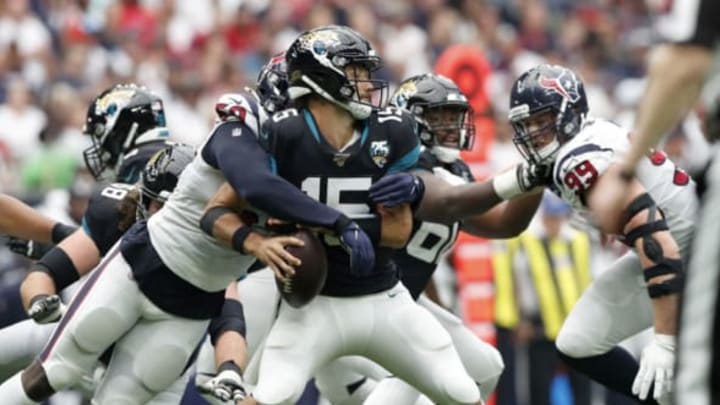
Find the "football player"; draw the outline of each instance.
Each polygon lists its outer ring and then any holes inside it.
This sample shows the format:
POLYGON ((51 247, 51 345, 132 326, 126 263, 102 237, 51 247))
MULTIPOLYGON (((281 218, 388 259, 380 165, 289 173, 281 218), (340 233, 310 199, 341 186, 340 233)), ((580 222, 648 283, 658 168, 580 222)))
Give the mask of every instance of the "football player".
POLYGON ((39 323, 55 322, 60 316, 60 299, 56 294, 83 276, 75 269, 83 268, 84 273, 95 267, 99 260, 134 222, 133 212, 118 214, 120 205, 135 183, 149 158, 165 147, 169 135, 166 125, 162 100, 146 88, 130 84, 119 84, 111 87, 99 94, 89 106, 83 133, 92 139, 93 145, 84 151, 86 167, 96 179, 112 177, 116 183, 99 187, 91 196, 87 210, 83 218, 83 229, 75 232, 61 248, 51 250, 34 265, 21 286, 21 295, 29 316, 39 323))
MULTIPOLYGON (((602 227, 603 232, 618 235, 632 250, 613 264, 613 271, 603 272, 583 294, 564 323, 556 342, 563 359, 573 367, 614 390, 649 403, 668 403, 671 386, 675 349, 677 295, 681 287, 683 262, 694 226, 692 221, 698 206, 693 194, 694 182, 660 151, 654 151, 640 166, 637 179, 630 182, 626 194, 622 219, 610 227, 602 227), (643 351, 640 364, 616 344, 650 326, 655 327, 655 338, 643 351), (647 396, 654 383, 652 397, 647 396)), ((488 184, 455 187, 456 191, 436 200, 446 202, 445 211, 464 211, 473 191, 478 204, 483 204, 490 185, 496 199, 512 199, 529 191, 527 179, 539 174, 539 179, 545 179, 543 167, 552 167, 552 173, 547 179, 549 188, 592 221, 586 203, 599 177, 618 170, 618 161, 629 146, 627 132, 609 121, 587 117, 588 106, 583 83, 573 71, 557 65, 540 65, 522 74, 515 82, 511 93, 509 117, 515 131, 514 142, 527 161, 524 168, 499 174, 488 184)), ((406 178, 385 180, 386 188, 400 190, 389 194, 388 200, 408 201, 412 195, 406 178)), ((443 217, 441 205, 436 205, 425 214, 443 217)))
POLYGON ((279 111, 264 126, 261 136, 272 157, 278 174, 319 200, 340 208, 369 231, 377 253, 378 262, 371 271, 360 272, 350 267, 352 260, 331 235, 321 236, 328 252, 328 278, 320 295, 304 307, 294 308, 283 302, 279 307, 278 316, 266 340, 260 361, 258 386, 246 403, 281 404, 295 403, 306 382, 319 367, 342 355, 355 354, 366 356, 398 375, 411 381, 430 397, 439 403, 479 403, 479 390, 465 371, 447 333, 427 311, 414 303, 406 288, 399 283, 396 268, 389 258, 392 248, 403 247, 411 230, 411 214, 408 205, 389 209, 367 206, 368 189, 373 181, 388 173, 406 170, 415 164, 420 151, 414 119, 402 110, 394 108, 378 110, 372 102, 373 90, 383 90, 384 84, 369 78, 381 60, 364 37, 346 27, 328 26, 308 31, 295 40, 286 54, 290 82, 289 93, 298 108, 279 111))
MULTIPOLYGON (((194 151, 189 145, 173 144, 157 152, 141 172, 142 179, 138 186, 116 183, 102 187, 99 192, 94 193, 93 202, 86 213, 83 231, 95 236, 82 238, 72 237, 62 242, 51 250, 50 256, 60 249, 68 258, 67 264, 44 260, 41 270, 36 263, 33 271, 53 272, 52 277, 54 282, 58 283, 58 291, 63 289, 66 282, 58 275, 74 270, 80 277, 90 272, 100 260, 105 248, 109 248, 122 234, 126 228, 140 218, 151 215, 159 209, 175 186, 179 174, 194 156, 194 151), (46 267, 49 262, 54 267, 46 267)), ((54 322, 63 314, 64 308, 58 295, 53 295, 54 299, 48 299, 48 294, 40 294, 29 301, 33 303, 42 299, 44 312, 39 310, 37 305, 31 305, 29 313, 39 325, 30 320, 24 321, 0 330, 0 341, 8 343, 0 345, 5 350, 0 350, 0 372, 4 379, 18 371, 31 362, 34 357, 41 353, 42 348, 48 341, 55 326, 54 322)), ((176 384, 173 391, 162 393, 163 397, 154 399, 152 404, 176 403, 180 400, 187 378, 176 384)), ((83 377, 85 384, 91 393, 93 378, 83 377)), ((48 293, 56 291, 54 286, 48 293)), ((107 356, 102 360, 107 363, 107 356)))
MULTIPOLYGON (((481 236, 503 236, 502 232, 513 232, 506 220, 502 226, 497 226, 490 216, 486 215, 447 224, 415 220, 413 224, 413 233, 406 247, 395 254, 394 259, 400 269, 402 281, 416 300, 433 314, 448 331, 466 369, 480 387, 483 399, 487 400, 494 389, 504 366, 498 350, 484 342, 462 324, 461 320, 426 297, 420 295, 431 282, 433 272, 445 253, 454 245, 459 229, 481 236)), ((464 95, 453 81, 442 76, 431 74, 425 74, 408 79, 401 83, 391 98, 390 104, 405 109, 414 115, 420 123, 419 137, 424 148, 416 169, 424 172, 418 176, 435 176, 452 185, 475 181, 469 169, 460 156, 460 151, 471 149, 474 132, 473 112, 464 95)), ((407 383, 397 378, 389 378, 382 381, 369 397, 365 404, 403 403, 414 404, 420 394, 407 383)), ((528 221, 535 211, 531 204, 519 204, 513 212, 518 221, 528 221)))
MULTIPOLYGON (((678 295, 682 286, 683 267, 693 230, 697 204, 694 195, 694 182, 661 151, 654 151, 639 166, 637 179, 628 182, 620 220, 602 228, 605 232, 617 235, 632 250, 613 264, 612 271, 604 271, 587 289, 573 308, 559 333, 556 343, 561 355, 568 364, 614 390, 649 403, 668 403, 674 366, 678 295), (619 347, 617 343, 653 325, 655 337, 641 354, 640 363, 619 347)), ((601 176, 615 175, 619 160, 629 147, 628 132, 609 121, 588 117, 588 106, 582 81, 572 70, 557 65, 540 65, 522 74, 515 82, 511 92, 509 118, 515 131, 514 142, 527 161, 540 164, 553 164, 552 190, 583 214, 589 213, 586 203, 594 191, 593 186, 601 176)))
MULTIPOLYGON (((35 263, 21 285, 21 295, 29 316, 38 323, 52 322, 59 319, 64 307, 57 293, 81 277, 76 269, 85 267, 89 270, 120 236, 134 220, 135 212, 126 212, 125 217, 128 221, 122 229, 119 225, 122 215, 118 213, 119 207, 130 186, 121 183, 137 181, 142 170, 149 158, 166 146, 167 133, 161 100, 147 89, 133 85, 116 85, 107 89, 94 98, 89 107, 83 132, 93 138, 93 146, 86 151, 86 155, 103 156, 106 162, 115 162, 106 169, 93 171, 114 176, 118 183, 99 187, 91 198, 80 230, 71 229, 71 238, 35 263), (128 128, 134 128, 135 138, 128 138, 128 128), (137 142, 138 136, 142 136, 142 142, 137 142)), ((8 351, 0 350, 0 379, 4 380, 32 361, 49 339, 53 326, 37 327, 30 319, 5 328, 0 334, 0 339, 9 343, 0 345, 8 351)), ((38 240, 16 240, 14 250, 33 257, 32 247, 38 240)))
POLYGON ((81 372, 90 368, 105 347, 116 341, 112 360, 103 381, 96 392, 97 402, 125 401, 144 402, 176 380, 205 332, 209 319, 220 312, 224 299, 224 291, 229 282, 245 272, 255 260, 249 253, 267 257, 263 252, 274 251, 277 262, 295 259, 284 254, 283 246, 302 243, 291 237, 259 237, 244 231, 239 233, 231 250, 204 234, 198 226, 207 200, 226 178, 238 194, 257 207, 278 218, 333 230, 353 258, 353 268, 360 272, 373 266, 374 254, 367 235, 354 222, 338 211, 318 203, 290 184, 273 175, 269 169, 267 155, 257 143, 257 117, 263 113, 252 99, 246 99, 245 110, 255 113, 241 122, 223 122, 216 127, 180 179, 176 190, 162 209, 147 222, 136 223, 110 251, 88 282, 84 284, 40 359, 0 387, 3 397, 19 403, 32 403, 76 382, 81 372))

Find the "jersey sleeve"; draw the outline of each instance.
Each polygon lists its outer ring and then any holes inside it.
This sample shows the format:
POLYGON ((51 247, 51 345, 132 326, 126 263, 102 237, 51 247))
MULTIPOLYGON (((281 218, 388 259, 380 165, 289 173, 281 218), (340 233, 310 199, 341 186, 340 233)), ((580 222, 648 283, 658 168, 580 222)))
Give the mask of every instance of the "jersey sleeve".
MULTIPOLYGON (((387 130, 391 135, 394 147, 390 163, 387 170, 388 174, 409 170, 415 168, 421 153, 421 149, 419 140, 417 122, 406 111, 400 110, 401 121, 389 120, 384 124, 388 126, 387 130)), ((379 119, 382 124, 382 116, 378 115, 379 119)))
POLYGON ((253 206, 261 209, 271 216, 285 220, 312 226, 319 226, 332 229, 342 213, 312 199, 293 185, 275 174, 272 155, 260 144, 256 135, 244 122, 234 121, 219 125, 201 150, 202 158, 211 166, 221 171, 233 189, 253 206))

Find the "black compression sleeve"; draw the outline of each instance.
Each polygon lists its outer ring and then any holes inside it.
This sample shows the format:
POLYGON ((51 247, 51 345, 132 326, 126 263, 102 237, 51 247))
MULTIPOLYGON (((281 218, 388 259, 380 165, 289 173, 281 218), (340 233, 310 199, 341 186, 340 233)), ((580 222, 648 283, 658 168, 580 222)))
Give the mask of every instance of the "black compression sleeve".
POLYGON ((79 279, 78 271, 70 258, 62 248, 55 247, 47 253, 37 262, 32 266, 31 271, 40 271, 48 273, 53 280, 57 291, 59 292, 75 281, 79 279))
POLYGON ((51 236, 52 242, 56 244, 60 242, 75 231, 77 228, 72 226, 66 225, 59 222, 54 225, 52 229, 51 236))
POLYGON ((236 331, 245 338, 246 332, 246 327, 242 303, 235 299, 230 299, 226 298, 221 311, 220 315, 212 319, 208 328, 208 332, 211 338, 212 345, 215 345, 219 337, 226 331, 236 331))
POLYGON ((240 122, 228 122, 218 127, 202 151, 203 158, 210 164, 222 171, 229 183, 240 196, 253 206, 260 207, 272 217, 306 225, 333 229, 341 213, 309 197, 295 186, 273 173, 270 168, 270 156, 260 145, 252 132, 240 122), (238 136, 232 136, 231 132, 240 125, 244 134, 238 136))

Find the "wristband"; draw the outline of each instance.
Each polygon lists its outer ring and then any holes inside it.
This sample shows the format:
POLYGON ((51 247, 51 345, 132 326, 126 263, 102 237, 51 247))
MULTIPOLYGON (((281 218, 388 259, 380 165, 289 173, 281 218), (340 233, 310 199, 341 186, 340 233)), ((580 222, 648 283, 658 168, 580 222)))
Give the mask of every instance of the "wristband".
POLYGON ((247 254, 244 248, 244 243, 249 235, 254 230, 249 226, 242 226, 233 233, 232 238, 232 248, 237 251, 243 254, 247 254))
POLYGON ((200 229, 204 231, 208 236, 213 236, 213 229, 214 225, 218 218, 228 213, 232 213, 235 212, 231 209, 223 206, 214 206, 206 211, 203 215, 200 220, 200 229))
POLYGON ((57 222, 53 227, 51 233, 51 239, 54 244, 58 244, 59 243, 68 236, 73 233, 78 228, 71 226, 67 225, 60 222, 57 222))
POLYGON ((503 200, 508 200, 523 193, 517 178, 517 167, 513 170, 508 170, 493 177, 492 184, 495 194, 503 200))

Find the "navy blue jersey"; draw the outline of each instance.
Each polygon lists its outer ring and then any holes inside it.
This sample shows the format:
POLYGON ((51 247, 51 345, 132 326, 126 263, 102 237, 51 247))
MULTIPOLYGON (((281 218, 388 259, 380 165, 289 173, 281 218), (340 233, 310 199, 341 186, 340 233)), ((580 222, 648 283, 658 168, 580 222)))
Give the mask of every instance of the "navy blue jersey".
MULTIPOLYGON (((310 112, 306 110, 289 109, 276 113, 265 125, 261 133, 261 139, 271 156, 273 166, 277 174, 319 201, 342 212, 350 218, 358 220, 374 215, 373 210, 368 203, 368 190, 374 181, 386 174, 409 169, 415 165, 420 151, 415 122, 408 114, 398 109, 390 108, 373 112, 369 118, 358 122, 357 129, 358 140, 339 153, 321 135, 310 112)), ((365 277, 358 277, 350 273, 348 255, 341 247, 335 237, 325 236, 323 240, 327 250, 329 268, 327 281, 321 294, 335 296, 354 296, 378 292, 392 287, 398 280, 396 265, 391 261, 391 249, 376 247, 376 271, 365 277)))
MULTIPOLYGON (((457 222, 450 225, 416 220, 413 223, 413 231, 406 248, 395 252, 394 259, 399 269, 402 281, 415 299, 423 292, 443 254, 452 247, 456 239, 461 223, 457 222)), ((429 150, 424 150, 415 169, 430 171, 441 177, 456 176, 458 182, 470 182, 474 179, 467 165, 460 159, 448 164, 439 161, 429 150)))
POLYGON ((113 183, 109 185, 104 185, 96 189, 91 196, 89 200, 87 209, 82 220, 82 226, 87 235, 92 239, 100 252, 100 256, 104 256, 107 252, 120 238, 127 229, 121 229, 122 216, 120 212, 121 200, 132 190, 134 186, 128 184, 118 183, 113 183))

